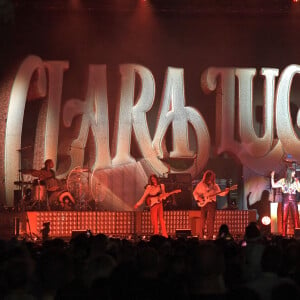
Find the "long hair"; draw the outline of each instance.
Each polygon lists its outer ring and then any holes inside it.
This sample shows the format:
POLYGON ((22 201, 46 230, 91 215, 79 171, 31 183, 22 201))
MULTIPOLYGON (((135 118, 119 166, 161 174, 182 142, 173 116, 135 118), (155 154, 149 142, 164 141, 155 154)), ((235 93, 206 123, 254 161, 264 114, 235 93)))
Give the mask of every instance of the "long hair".
POLYGON ((152 174, 149 176, 148 185, 152 185, 153 183, 152 182, 152 178, 156 178, 158 185, 159 183, 159 182, 158 178, 156 174, 152 174))
POLYGON ((208 180, 209 182, 211 179, 212 184, 215 184, 215 177, 216 177, 214 172, 210 170, 208 170, 204 173, 202 181, 203 182, 206 184, 208 184, 208 180))
POLYGON ((292 175, 293 172, 295 172, 295 169, 290 167, 288 169, 287 167, 286 174, 286 181, 289 185, 290 184, 294 182, 294 177, 292 175))

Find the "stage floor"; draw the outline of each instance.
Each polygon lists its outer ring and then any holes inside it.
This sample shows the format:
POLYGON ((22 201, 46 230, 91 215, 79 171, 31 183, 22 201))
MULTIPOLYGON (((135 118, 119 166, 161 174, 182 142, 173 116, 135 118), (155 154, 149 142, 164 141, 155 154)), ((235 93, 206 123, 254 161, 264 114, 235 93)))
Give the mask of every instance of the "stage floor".
MULTIPOLYGON (((129 237, 134 235, 143 236, 148 236, 152 234, 152 229, 149 211, 127 211, 123 212, 105 211, 28 211, 26 212, 4 212, 0 213, 0 238, 5 239, 25 235, 41 238, 41 231, 44 227, 44 223, 50 222, 50 228, 49 237, 54 237, 69 238, 77 232, 89 230, 94 234, 102 233, 109 236, 124 237, 129 237)), ((199 236, 200 216, 200 210, 179 210, 177 211, 165 211, 164 215, 166 223, 167 231, 170 236, 176 236, 176 231, 180 230, 190 230, 193 236, 199 236)), ((249 222, 256 221, 256 210, 217 210, 216 214, 214 230, 216 235, 221 224, 226 223, 229 227, 232 234, 236 236, 244 234, 245 229, 249 222)))

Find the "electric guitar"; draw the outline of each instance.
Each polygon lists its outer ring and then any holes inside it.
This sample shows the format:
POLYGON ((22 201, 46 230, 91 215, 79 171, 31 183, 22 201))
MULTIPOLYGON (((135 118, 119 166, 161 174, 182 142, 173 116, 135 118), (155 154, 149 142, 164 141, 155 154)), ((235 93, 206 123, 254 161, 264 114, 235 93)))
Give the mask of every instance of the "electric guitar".
POLYGON ((174 194, 180 193, 183 190, 179 189, 177 189, 170 192, 163 193, 157 196, 148 196, 146 199, 146 204, 151 207, 157 204, 162 203, 160 202, 166 199, 170 196, 174 194))
POLYGON ((237 184, 216 193, 210 194, 210 192, 203 194, 199 194, 197 198, 196 200, 195 198, 198 207, 204 207, 207 203, 216 201, 215 196, 220 194, 227 190, 228 192, 234 190, 235 190, 239 187, 238 186, 237 184))

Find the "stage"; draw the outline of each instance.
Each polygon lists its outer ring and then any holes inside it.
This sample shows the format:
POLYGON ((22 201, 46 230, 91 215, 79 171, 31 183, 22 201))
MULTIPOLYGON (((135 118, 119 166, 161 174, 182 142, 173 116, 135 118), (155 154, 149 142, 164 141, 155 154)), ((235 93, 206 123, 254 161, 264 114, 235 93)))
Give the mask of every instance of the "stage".
MULTIPOLYGON (((49 238, 69 238, 76 233, 90 230, 92 234, 97 234, 102 233, 109 236, 115 237, 150 236, 152 233, 152 228, 149 211, 126 211, 122 212, 110 211, 27 211, 23 212, 4 212, 0 213, 0 239, 9 239, 13 237, 26 236, 42 239, 41 231, 45 223, 50 222, 50 227, 49 238)), ((165 211, 164 216, 168 234, 174 238, 179 230, 190 232, 192 236, 198 236, 200 228, 200 210, 175 210, 173 211, 165 211)), ((233 236, 243 236, 245 229, 249 222, 256 221, 256 210, 217 210, 216 214, 214 230, 216 235, 220 225, 224 223, 228 225, 233 236)))

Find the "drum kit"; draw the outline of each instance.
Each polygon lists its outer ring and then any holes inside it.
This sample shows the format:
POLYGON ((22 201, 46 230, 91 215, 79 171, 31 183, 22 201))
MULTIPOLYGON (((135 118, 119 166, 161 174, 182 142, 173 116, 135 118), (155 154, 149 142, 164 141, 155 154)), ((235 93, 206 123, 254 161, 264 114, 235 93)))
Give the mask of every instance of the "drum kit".
POLYGON ((90 185, 89 179, 90 173, 88 169, 84 169, 80 167, 76 167, 68 174, 67 178, 60 179, 56 178, 51 178, 44 180, 39 179, 40 173, 37 171, 29 175, 38 178, 31 181, 15 181, 14 184, 18 186, 21 193, 21 201, 18 201, 19 205, 18 209, 21 210, 90 210, 91 208, 89 204, 91 200, 90 185))

